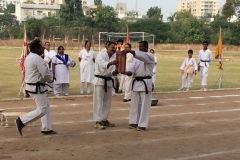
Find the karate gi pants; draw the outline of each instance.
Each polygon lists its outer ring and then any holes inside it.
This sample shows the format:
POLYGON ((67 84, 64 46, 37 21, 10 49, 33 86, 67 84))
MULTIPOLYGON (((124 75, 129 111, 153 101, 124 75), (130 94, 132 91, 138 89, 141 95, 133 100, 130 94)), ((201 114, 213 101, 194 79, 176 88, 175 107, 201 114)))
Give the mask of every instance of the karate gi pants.
POLYGON ((50 110, 50 106, 46 92, 42 94, 39 94, 41 93, 35 94, 29 93, 29 94, 34 100, 36 104, 37 109, 33 111, 27 113, 20 116, 20 118, 24 125, 26 125, 35 121, 41 118, 42 126, 42 131, 48 131, 52 130, 51 123, 50 110))
POLYGON ((131 104, 129 115, 129 124, 138 124, 139 127, 148 127, 149 119, 151 104, 152 96, 152 92, 148 92, 148 94, 147 95, 145 91, 132 91, 132 95, 131 104))
POLYGON ((94 85, 93 102, 93 120, 96 121, 104 121, 108 119, 109 114, 111 106, 112 98, 112 87, 107 87, 107 92, 105 92, 105 89, 103 85, 94 85))
POLYGON ((200 66, 200 70, 201 82, 202 87, 207 87, 207 82, 208 74, 208 70, 209 68, 205 66, 200 66))
POLYGON ((124 82, 125 80, 124 86, 124 90, 125 94, 124 95, 124 99, 128 100, 131 99, 132 95, 132 87, 133 77, 131 76, 125 76, 124 79, 125 79, 124 82))
POLYGON ((189 74, 186 78, 186 76, 184 73, 182 76, 182 88, 188 88, 192 87, 193 82, 194 74, 189 74))
POLYGON ((156 75, 156 73, 153 73, 152 80, 154 86, 155 88, 156 75))
POLYGON ((120 79, 119 90, 120 90, 124 91, 125 88, 124 87, 125 79, 126 75, 122 74, 121 74, 117 77, 121 77, 118 79, 120 79))
POLYGON ((57 96, 58 96, 62 93, 65 95, 63 96, 67 96, 68 95, 69 87, 69 83, 63 83, 59 84, 54 84, 54 95, 57 96))

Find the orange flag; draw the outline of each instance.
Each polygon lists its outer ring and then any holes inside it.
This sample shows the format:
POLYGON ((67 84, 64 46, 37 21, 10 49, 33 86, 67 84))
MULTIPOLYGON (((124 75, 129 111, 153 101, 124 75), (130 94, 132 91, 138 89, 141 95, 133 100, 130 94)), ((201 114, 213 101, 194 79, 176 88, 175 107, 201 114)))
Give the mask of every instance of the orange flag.
POLYGON ((130 34, 128 25, 126 26, 127 28, 127 36, 125 42, 125 44, 130 43, 130 34))
MULTIPOLYGON (((218 43, 216 49, 215 58, 218 59, 222 59, 223 58, 222 55, 222 46, 223 48, 222 41, 221 28, 220 29, 219 38, 218 39, 218 43)), ((223 70, 222 65, 222 61, 220 61, 219 64, 219 68, 217 69, 223 70)))

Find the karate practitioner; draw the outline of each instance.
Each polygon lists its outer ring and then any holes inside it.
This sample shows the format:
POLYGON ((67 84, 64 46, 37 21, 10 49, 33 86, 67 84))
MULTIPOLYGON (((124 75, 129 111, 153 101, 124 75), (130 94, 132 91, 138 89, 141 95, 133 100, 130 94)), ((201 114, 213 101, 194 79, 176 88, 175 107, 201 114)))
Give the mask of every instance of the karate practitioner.
POLYGON ((208 71, 210 66, 210 62, 214 59, 212 57, 212 53, 208 48, 208 42, 206 41, 202 43, 203 45, 203 49, 199 51, 198 62, 198 71, 200 71, 201 81, 202 89, 200 90, 207 91, 207 85, 208 71))
POLYGON ((16 121, 15 120, 16 126, 16 127, 21 136, 22 136, 22 130, 24 126, 41 118, 42 126, 41 133, 46 134, 56 134, 56 132, 52 130, 51 124, 50 111, 50 106, 46 92, 47 88, 45 84, 47 82, 51 82, 55 79, 53 75, 50 71, 48 65, 46 65, 44 61, 40 56, 43 52, 43 47, 41 44, 40 40, 35 40, 30 43, 30 51, 31 51, 25 60, 25 78, 24 80, 26 84, 25 89, 29 94, 35 101, 37 108, 36 110, 29 112, 18 117, 16 121))
MULTIPOLYGON (((45 42, 44 56, 44 60, 49 66, 50 71, 52 72, 52 59, 55 55, 56 57, 56 52, 54 50, 50 50, 50 42, 45 42)), ((52 92, 53 90, 53 83, 45 83, 49 86, 47 86, 48 91, 52 92)))
POLYGON ((189 50, 188 53, 188 57, 184 59, 184 60, 180 68, 181 69, 182 79, 182 87, 178 90, 182 90, 181 91, 185 89, 186 87, 186 91, 189 91, 189 88, 192 87, 193 80, 194 78, 194 74, 196 75, 198 69, 197 64, 195 58, 191 57, 193 56, 193 50, 189 50))
POLYGON ((134 75, 134 79, 132 84, 133 88, 132 95, 130 111, 129 116, 129 126, 128 126, 130 129, 137 128, 137 131, 145 131, 148 126, 150 110, 151 106, 152 94, 152 84, 153 68, 155 65, 154 55, 153 54, 148 52, 148 42, 146 41, 143 41, 139 42, 139 51, 126 50, 122 51, 122 54, 132 53, 134 57, 134 59, 130 66, 127 70, 126 75, 130 76, 134 75))
POLYGON ((113 81, 112 75, 113 76, 119 74, 115 70, 117 64, 118 66, 118 61, 116 61, 116 49, 115 47, 116 43, 114 42, 109 42, 107 50, 107 51, 100 52, 96 58, 95 65, 95 72, 94 70, 95 77, 93 82, 94 86, 93 103, 93 120, 96 121, 95 126, 95 128, 100 129, 105 129, 105 126, 113 127, 115 124, 109 122, 108 119, 109 114, 111 106, 112 96, 113 81))
POLYGON ((80 94, 84 94, 84 84, 86 81, 87 85, 87 94, 90 94, 91 88, 93 82, 94 76, 94 66, 96 54, 95 53, 91 48, 91 43, 90 41, 86 41, 85 44, 85 49, 81 50, 78 57, 80 64, 80 94))
MULTIPOLYGON (((123 88, 124 92, 124 97, 123 102, 126 102, 131 101, 132 91, 132 86, 133 76, 129 76, 122 74, 122 75, 121 79, 122 78, 124 82, 123 86, 124 84, 123 88)), ((129 67, 133 61, 134 58, 132 54, 131 53, 127 53, 126 58, 126 69, 129 68, 129 67)), ((131 44, 125 44, 124 49, 132 50, 131 49, 131 44)))
POLYGON ((59 97, 62 92, 66 97, 68 94, 70 82, 70 75, 69 66, 72 67, 74 67, 76 64, 69 55, 64 53, 64 48, 63 46, 59 46, 57 55, 53 57, 52 62, 52 71, 56 79, 54 82, 54 95, 59 97))
MULTIPOLYGON (((157 58, 158 57, 154 56, 154 61, 155 59, 155 65, 153 69, 153 74, 152 78, 153 86, 153 90, 155 88, 156 74, 156 68, 157 62, 157 58)), ((151 49, 150 52, 151 54, 152 52, 153 56, 155 53, 154 49, 151 49)))

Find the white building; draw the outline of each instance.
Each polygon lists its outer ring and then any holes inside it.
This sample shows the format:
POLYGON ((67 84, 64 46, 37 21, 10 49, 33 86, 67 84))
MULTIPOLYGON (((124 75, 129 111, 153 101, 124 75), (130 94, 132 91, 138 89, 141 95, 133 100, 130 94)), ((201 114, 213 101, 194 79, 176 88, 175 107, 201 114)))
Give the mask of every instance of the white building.
POLYGON ((20 4, 16 4, 15 13, 16 16, 18 21, 21 23, 21 22, 26 20, 27 17, 33 17, 39 19, 40 19, 46 16, 50 16, 56 14, 57 11, 60 10, 60 5, 50 5, 40 4, 42 5, 37 4, 33 4, 19 3, 20 4))
POLYGON ((179 0, 178 7, 178 11, 187 10, 191 10, 192 15, 198 18, 209 15, 209 14, 214 15, 218 14, 218 0, 179 0))

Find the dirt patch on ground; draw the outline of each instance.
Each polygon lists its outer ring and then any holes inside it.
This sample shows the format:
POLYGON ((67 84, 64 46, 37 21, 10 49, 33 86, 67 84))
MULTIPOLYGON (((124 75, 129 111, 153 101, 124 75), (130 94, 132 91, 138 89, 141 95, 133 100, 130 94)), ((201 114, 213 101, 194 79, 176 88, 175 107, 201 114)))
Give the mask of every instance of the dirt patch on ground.
MULTIPOLYGON (((152 96, 161 100, 158 105, 151 108, 151 115, 148 131, 140 132, 127 128, 128 122, 129 103, 122 103, 123 96, 114 96, 109 119, 111 122, 116 123, 115 127, 104 130, 95 130, 92 118, 92 97, 60 99, 50 99, 52 120, 53 129, 59 133, 53 136, 45 136, 40 133, 40 119, 34 125, 24 128, 23 133, 23 137, 20 137, 15 128, 6 128, 2 126, 0 128, 1 137, 0 142, 0 159, 28 159, 41 160, 52 159, 91 160, 95 159, 104 160, 141 160, 190 160, 194 159, 205 160, 217 160, 221 159, 226 160, 238 160, 240 156, 240 131, 239 127, 240 123, 240 90, 228 91, 198 92, 178 93, 156 94, 152 96)), ((29 111, 35 109, 35 105, 33 100, 25 100, 23 101, 4 101, 0 102, 0 106, 7 111, 29 111)))

